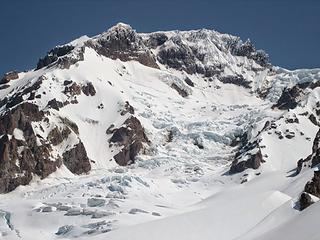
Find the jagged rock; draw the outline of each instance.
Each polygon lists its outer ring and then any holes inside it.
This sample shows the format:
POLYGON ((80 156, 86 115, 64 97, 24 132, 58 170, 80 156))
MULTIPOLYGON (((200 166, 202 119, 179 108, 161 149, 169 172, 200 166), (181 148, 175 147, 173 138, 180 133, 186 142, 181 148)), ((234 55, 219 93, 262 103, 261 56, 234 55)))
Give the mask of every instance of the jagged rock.
POLYGON ((286 132, 285 137, 289 139, 291 139, 295 137, 295 133, 293 132, 286 132))
POLYGON ((192 80, 191 79, 187 77, 186 79, 185 77, 185 80, 186 84, 187 84, 192 87, 194 87, 194 84, 192 80))
POLYGON ((232 54, 238 56, 244 56, 248 58, 248 59, 252 59, 258 64, 263 67, 269 67, 271 66, 269 57, 267 53, 266 53, 262 50, 256 50, 254 46, 249 39, 245 42, 243 43, 241 39, 237 37, 233 37, 228 40, 227 44, 228 48, 231 53, 232 54))
POLYGON ((190 47, 183 43, 181 37, 177 36, 168 41, 160 47, 158 55, 158 59, 161 63, 178 70, 185 70, 188 74, 200 73, 204 75, 205 71, 201 66, 196 64, 197 60, 196 56, 195 55, 190 47))
POLYGON ((251 88, 251 82, 244 79, 244 77, 240 75, 236 76, 223 76, 218 78, 222 83, 229 84, 233 84, 239 86, 241 86, 245 88, 251 88))
POLYGON ((124 108, 120 113, 121 116, 123 116, 128 113, 133 114, 134 114, 134 108, 130 105, 128 101, 126 101, 124 107, 124 108))
POLYGON ((315 196, 320 197, 320 171, 315 171, 314 174, 314 178, 313 176, 312 181, 308 182, 305 187, 305 192, 309 193, 315 196))
POLYGON ((310 114, 309 119, 314 125, 318 126, 319 125, 317 119, 314 115, 315 114, 310 114))
POLYGON ((61 132, 58 127, 54 127, 49 133, 47 137, 48 141, 52 143, 55 146, 63 142, 63 140, 67 139, 71 131, 68 127, 65 127, 61 132))
POLYGON ((86 150, 82 142, 81 141, 77 144, 71 149, 63 153, 63 161, 66 166, 72 173, 79 174, 86 173, 91 170, 91 168, 90 161, 87 155, 86 150))
POLYGON ((73 82, 71 86, 66 86, 64 90, 65 95, 66 94, 70 94, 71 96, 80 95, 81 93, 81 88, 77 83, 73 82))
POLYGON ((35 93, 35 91, 39 89, 42 83, 45 79, 45 78, 46 77, 42 76, 37 79, 37 80, 32 86, 28 86, 21 89, 21 91, 17 92, 12 96, 6 100, 6 108, 12 108, 17 105, 21 103, 26 95, 30 94, 35 93))
POLYGON ((152 53, 144 44, 142 39, 130 26, 125 24, 119 23, 100 36, 99 38, 86 42, 86 45, 94 49, 101 55, 108 57, 112 59, 119 59, 122 61, 126 61, 135 60, 139 62, 144 65, 155 68, 159 68, 156 62, 155 58, 152 53))
POLYGON ((298 105, 298 98, 299 98, 301 94, 301 89, 297 86, 295 86, 291 88, 286 88, 282 93, 282 94, 275 105, 273 105, 273 108, 277 108, 282 110, 293 109, 298 105))
POLYGON ((194 141, 194 145, 195 145, 200 149, 204 149, 204 147, 202 138, 198 137, 199 138, 195 138, 194 141))
POLYGON ((32 174, 36 174, 42 178, 46 177, 53 172, 61 165, 61 160, 56 158, 54 162, 50 155, 51 147, 49 144, 45 144, 38 146, 37 141, 37 137, 34 132, 32 127, 31 122, 36 121, 34 122, 41 121, 44 117, 44 112, 40 111, 36 105, 29 103, 22 103, 13 109, 7 112, 2 116, 0 118, 0 136, 2 135, 0 142, 0 179, 2 184, 0 186, 0 193, 12 191, 18 186, 28 184, 32 178, 32 174), (19 129, 23 134, 24 140, 16 139, 14 137, 9 138, 8 134, 13 135, 14 129, 19 129), (23 146, 22 150, 18 151, 18 147, 23 146))
POLYGON ((74 54, 70 55, 62 56, 64 57, 59 57, 56 63, 57 66, 62 69, 68 69, 73 65, 80 61, 83 61, 84 59, 84 47, 82 47, 76 51, 77 52, 73 51, 74 54))
POLYGON ((237 39, 234 39, 234 42, 230 42, 231 53, 237 56, 247 56, 247 57, 251 56, 252 53, 255 52, 255 48, 253 44, 251 43, 250 39, 247 39, 247 41, 243 43, 242 42, 239 38, 235 38, 237 39))
POLYGON ((18 79, 19 78, 18 73, 17 71, 11 71, 5 74, 4 75, 0 81, 0 84, 5 84, 11 81, 12 80, 18 79))
POLYGON ((176 90, 179 94, 180 95, 183 97, 187 97, 189 95, 187 91, 178 86, 176 83, 172 83, 171 86, 172 88, 176 90))
POLYGON ((117 129, 113 130, 113 134, 109 141, 111 144, 115 144, 118 146, 122 147, 119 153, 114 156, 115 161, 120 165, 123 166, 133 163, 136 156, 143 147, 143 143, 149 143, 149 141, 139 120, 135 117, 132 116, 124 122, 123 126, 117 129))
POLYGON ((299 200, 300 210, 304 210, 305 209, 314 203, 314 202, 311 195, 305 192, 304 191, 301 195, 299 200))
POLYGON ((60 118, 63 124, 67 125, 71 129, 77 134, 79 134, 79 130, 77 125, 73 122, 66 118, 60 118))
POLYGON ((258 150, 255 154, 251 154, 247 155, 250 157, 246 160, 240 161, 238 159, 234 160, 230 168, 229 173, 230 174, 238 173, 243 171, 249 168, 254 169, 258 169, 260 166, 262 162, 264 162, 262 155, 261 150, 258 150))
POLYGON ((299 201, 300 205, 300 209, 302 210, 306 208, 315 202, 315 200, 319 200, 314 198, 315 197, 319 198, 320 196, 320 171, 315 171, 314 174, 314 176, 311 181, 308 182, 305 186, 304 191, 301 195, 299 201))
POLYGON ((91 82, 87 83, 87 85, 83 86, 82 87, 82 92, 87 96, 94 96, 96 93, 96 91, 92 83, 91 82))
POLYGON ((65 86, 69 85, 74 82, 70 80, 65 80, 63 83, 64 87, 65 86))
POLYGON ((47 105, 49 107, 54 109, 58 111, 58 110, 64 106, 64 103, 63 103, 59 101, 58 102, 55 98, 51 100, 50 100, 47 105))
POLYGON ((247 133, 243 133, 243 134, 236 135, 232 141, 230 145, 230 146, 234 147, 237 146, 244 147, 248 142, 248 138, 247 133))
POLYGON ((1 85, 1 82, 0 85, 0 90, 2 90, 6 89, 10 87, 10 85, 6 84, 1 85))
POLYGON ((295 116, 288 118, 284 121, 287 123, 299 123, 299 121, 297 117, 295 116))
POLYGON ((59 57, 64 56, 71 52, 74 48, 75 47, 70 45, 66 45, 64 46, 60 46, 56 47, 50 51, 49 51, 45 57, 39 59, 36 70, 37 70, 50 65, 51 64, 57 61, 59 57))
POLYGON ((112 134, 116 129, 113 128, 115 127, 114 124, 111 124, 106 131, 106 134, 112 134))
POLYGON ((299 174, 303 168, 311 167, 315 167, 316 165, 320 163, 320 128, 317 133, 313 142, 312 151, 312 152, 308 157, 304 159, 300 159, 297 163, 297 166, 296 173, 299 174))
POLYGON ((145 44, 149 47, 154 49, 163 44, 168 40, 168 37, 163 33, 153 33, 151 34, 150 34, 148 39, 145 42, 145 44))

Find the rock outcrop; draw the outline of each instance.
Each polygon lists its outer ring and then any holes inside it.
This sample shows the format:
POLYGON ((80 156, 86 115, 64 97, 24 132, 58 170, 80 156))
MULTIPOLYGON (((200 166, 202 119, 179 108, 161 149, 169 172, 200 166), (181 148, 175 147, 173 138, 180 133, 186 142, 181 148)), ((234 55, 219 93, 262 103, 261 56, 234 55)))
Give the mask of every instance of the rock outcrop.
POLYGON ((310 81, 312 82, 307 82, 299 83, 289 88, 285 88, 282 93, 276 104, 272 108, 277 108, 283 110, 294 109, 298 105, 302 98, 302 97, 306 95, 309 90, 312 90, 320 86, 320 81, 316 81, 314 82, 310 81))
POLYGON ((314 176, 311 181, 308 182, 305 186, 304 191, 301 195, 299 200, 300 206, 300 210, 303 210, 308 207, 312 204, 317 200, 319 200, 315 198, 320 198, 320 171, 315 171, 314 174, 314 176))
POLYGON ((320 130, 319 130, 316 135, 314 141, 313 140, 312 152, 308 157, 304 159, 300 159, 297 163, 297 168, 296 173, 299 174, 303 168, 310 168, 314 167, 320 163, 320 130))
POLYGON ((114 145, 121 148, 120 152, 115 155, 114 158, 119 165, 124 166, 129 164, 134 163, 136 155, 143 149, 144 145, 150 143, 139 120, 136 117, 132 116, 126 120, 120 128, 115 129, 111 130, 112 136, 109 140, 111 148, 114 145))
POLYGON ((84 59, 83 53, 84 51, 84 47, 80 48, 75 51, 74 52, 75 47, 71 45, 66 45, 62 46, 58 46, 49 51, 43 58, 40 58, 37 64, 36 70, 46 67, 52 66, 54 64, 63 69, 67 69, 72 65, 79 61, 83 61, 84 59))
POLYGON ((87 96, 94 96, 96 93, 96 91, 92 83, 90 82, 88 83, 84 86, 82 86, 82 92, 87 96))
POLYGON ((1 80, 0 78, 0 85, 3 84, 5 84, 11 81, 11 80, 15 80, 19 78, 18 73, 17 71, 11 71, 5 74, 4 75, 2 78, 1 80))
POLYGON ((251 87, 251 82, 244 79, 245 78, 241 75, 236 75, 238 76, 225 76, 219 77, 219 79, 222 83, 233 84, 238 86, 242 86, 242 87, 250 89, 251 87))
POLYGON ((264 161, 262 155, 260 148, 259 150, 254 153, 248 153, 246 154, 246 158, 241 159, 241 160, 237 158, 233 161, 229 171, 229 174, 233 174, 241 172, 249 168, 254 169, 258 169, 260 166, 264 161))
POLYGON ((293 86, 295 87, 285 89, 277 102, 277 103, 272 107, 277 108, 282 110, 293 109, 298 105, 298 99, 301 95, 302 92, 300 88, 296 86, 293 86))
POLYGON ((0 179, 1 183, 0 188, 0 193, 8 192, 13 190, 20 185, 25 185, 29 183, 34 175, 38 175, 40 178, 44 178, 53 172, 64 163, 73 173, 78 174, 84 173, 90 171, 90 164, 84 148, 81 142, 74 148, 64 153, 63 158, 59 156, 54 157, 52 153, 53 147, 59 144, 68 137, 71 131, 67 125, 61 133, 57 127, 51 131, 46 139, 36 134, 33 127, 33 123, 37 123, 45 120, 48 113, 39 109, 38 106, 28 102, 24 102, 5 112, 0 118, 0 179))
POLYGON ((50 145, 43 143, 42 145, 38 145, 36 136, 33 130, 31 123, 33 121, 41 121, 44 116, 43 112, 39 110, 37 106, 29 103, 23 103, 1 116, 0 123, 0 136, 2 136, 0 142, 0 178, 1 180, 0 193, 11 191, 20 185, 26 185, 32 180, 32 174, 36 174, 43 178, 47 176, 62 164, 60 160, 53 161, 50 158, 50 145))
POLYGON ((235 37, 237 38, 233 38, 229 39, 228 44, 227 42, 228 48, 233 55, 238 56, 243 56, 249 58, 247 59, 252 59, 261 66, 264 67, 269 67, 270 65, 270 60, 268 54, 267 54, 262 50, 256 50, 256 49, 250 40, 250 39, 244 42, 239 38, 235 37))
POLYGON ((175 83, 173 83, 172 82, 171 87, 178 92, 178 94, 185 98, 186 97, 190 94, 184 89, 180 87, 175 83))
POLYGON ((144 65, 154 68, 159 68, 156 62, 156 60, 152 53, 145 45, 142 39, 130 26, 125 24, 120 23, 115 26, 111 28, 106 32, 99 36, 95 39, 87 41, 86 46, 90 47, 96 50, 98 54, 105 56, 112 59, 119 59, 122 61, 126 61, 135 60, 139 62, 144 65))
POLYGON ((87 156, 86 150, 82 142, 79 142, 76 146, 69 150, 63 153, 63 161, 64 163, 71 172, 76 174, 80 174, 89 172, 91 169, 90 161, 88 157, 87 156))

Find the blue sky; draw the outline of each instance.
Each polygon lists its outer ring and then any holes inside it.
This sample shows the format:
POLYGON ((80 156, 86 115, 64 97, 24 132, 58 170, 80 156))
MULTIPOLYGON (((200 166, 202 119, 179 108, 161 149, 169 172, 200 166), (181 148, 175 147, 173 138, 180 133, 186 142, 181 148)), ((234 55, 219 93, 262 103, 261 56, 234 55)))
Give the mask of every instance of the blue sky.
POLYGON ((320 1, 315 0, 210 0, 93 0, 1 0, 0 5, 0 75, 12 69, 23 70, 34 68, 37 60, 49 50, 56 45, 68 42, 82 35, 96 35, 118 22, 124 22, 129 24, 139 32, 147 32, 159 30, 169 30, 178 29, 182 30, 204 28, 214 29, 218 31, 239 36, 243 39, 250 38, 258 48, 266 50, 270 56, 273 64, 291 69, 320 67, 319 57, 320 53, 320 1))

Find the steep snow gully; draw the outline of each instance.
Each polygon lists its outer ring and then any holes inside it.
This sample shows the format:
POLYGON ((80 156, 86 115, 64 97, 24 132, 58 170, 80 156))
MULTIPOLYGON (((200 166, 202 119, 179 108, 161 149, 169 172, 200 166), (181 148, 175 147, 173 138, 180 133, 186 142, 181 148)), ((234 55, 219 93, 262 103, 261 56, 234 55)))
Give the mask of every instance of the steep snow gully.
POLYGON ((320 235, 316 226, 320 209, 320 175, 318 171, 319 158, 320 69, 303 69, 291 71, 273 65, 264 51, 256 49, 250 41, 211 30, 174 31, 147 33, 138 33, 128 25, 121 23, 94 37, 83 36, 67 44, 55 47, 39 60, 35 69, 23 72, 8 72, 0 81, 0 236, 4 239, 139 239, 211 240, 298 239, 320 239, 320 235))

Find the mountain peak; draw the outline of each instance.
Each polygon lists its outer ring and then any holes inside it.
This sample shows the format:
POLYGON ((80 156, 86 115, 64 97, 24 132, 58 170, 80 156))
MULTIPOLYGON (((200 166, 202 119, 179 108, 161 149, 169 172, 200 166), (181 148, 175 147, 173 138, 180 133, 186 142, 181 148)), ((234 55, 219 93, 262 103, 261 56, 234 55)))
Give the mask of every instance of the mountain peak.
POLYGON ((101 34, 101 37, 105 38, 116 37, 120 39, 120 38, 133 36, 137 35, 136 34, 135 30, 129 25, 121 22, 111 27, 105 32, 101 34))
POLYGON ((118 23, 108 29, 109 32, 109 30, 122 29, 132 29, 131 25, 121 22, 118 22, 118 23))
MULTIPOLYGON (((174 31, 139 34, 127 24, 119 23, 101 34, 93 37, 82 37, 70 43, 53 48, 38 63, 37 70, 20 73, 14 71, 5 75, 0 82, 0 194, 15 191, 23 194, 0 195, 0 235, 12 239, 54 239, 58 238, 79 239, 128 239, 128 235, 118 238, 113 236, 130 228, 123 227, 132 224, 133 238, 141 240, 148 236, 158 239, 209 239, 216 235, 221 239, 253 239, 249 235, 261 227, 263 232, 280 228, 285 220, 290 220, 288 229, 292 230, 291 216, 299 216, 293 208, 301 191, 305 191, 300 200, 301 209, 313 204, 319 208, 320 186, 320 173, 316 173, 313 180, 303 188, 314 168, 320 164, 320 69, 289 71, 271 66, 265 53, 258 52, 250 41, 243 42, 237 37, 208 30, 174 31), (158 228, 159 234, 148 232, 158 228), (185 225, 186 215, 191 226, 185 225), (153 221, 161 215, 162 221, 153 221), (195 231, 194 222, 198 223, 195 231)), ((269 239, 288 239, 285 237, 273 237, 269 239)), ((312 239, 304 236, 298 239, 312 239)))

